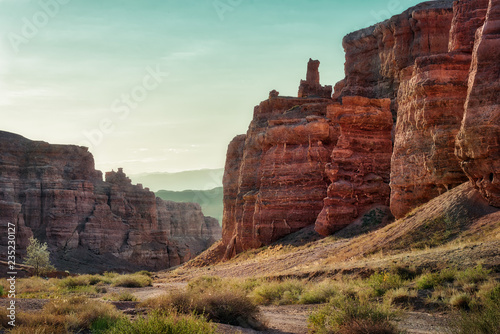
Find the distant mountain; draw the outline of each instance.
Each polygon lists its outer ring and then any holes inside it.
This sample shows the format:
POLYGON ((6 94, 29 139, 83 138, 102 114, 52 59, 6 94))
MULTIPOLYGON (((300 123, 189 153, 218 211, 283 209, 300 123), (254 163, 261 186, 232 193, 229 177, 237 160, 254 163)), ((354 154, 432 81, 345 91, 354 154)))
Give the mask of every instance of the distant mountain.
POLYGON ((222 180, 224 169, 207 169, 186 171, 175 173, 148 173, 132 175, 128 176, 132 179, 133 183, 139 183, 155 192, 161 190, 180 191, 193 189, 204 190, 208 190, 223 186, 222 185, 222 180))
POLYGON ((218 187, 210 190, 195 190, 175 191, 161 190, 156 192, 156 196, 164 200, 178 202, 191 202, 200 203, 204 216, 210 216, 219 220, 219 224, 222 224, 223 206, 223 187, 218 187))

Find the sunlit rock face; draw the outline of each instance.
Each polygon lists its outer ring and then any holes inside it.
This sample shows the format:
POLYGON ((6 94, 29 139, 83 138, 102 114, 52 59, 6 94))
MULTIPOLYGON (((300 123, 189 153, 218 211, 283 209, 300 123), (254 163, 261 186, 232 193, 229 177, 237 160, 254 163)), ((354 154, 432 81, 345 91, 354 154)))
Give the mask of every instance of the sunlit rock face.
MULTIPOLYGON (((56 263, 64 263, 64 257, 70 253, 73 260, 78 261, 81 253, 82 268, 94 265, 86 262, 89 254, 97 258, 95 267, 111 268, 118 263, 121 268, 140 268, 163 269, 185 262, 206 248, 220 236, 221 230, 216 220, 204 217, 198 204, 165 202, 155 197, 154 193, 138 185, 132 185, 122 170, 106 173, 106 180, 102 181, 102 173, 94 169, 94 160, 87 148, 67 145, 56 145, 28 140, 20 136, 0 131, 0 218, 2 229, 10 223, 16 224, 18 249, 24 250, 31 235, 48 243, 56 263)), ((7 245, 6 239, 2 235, 1 246, 7 245)))
POLYGON ((465 113, 459 135, 457 137, 457 155, 465 172, 474 185, 488 201, 493 206, 500 207, 500 75, 500 1, 490 0, 487 8, 487 12, 484 23, 477 31, 473 49, 472 62, 469 78, 469 88, 465 105, 465 113))

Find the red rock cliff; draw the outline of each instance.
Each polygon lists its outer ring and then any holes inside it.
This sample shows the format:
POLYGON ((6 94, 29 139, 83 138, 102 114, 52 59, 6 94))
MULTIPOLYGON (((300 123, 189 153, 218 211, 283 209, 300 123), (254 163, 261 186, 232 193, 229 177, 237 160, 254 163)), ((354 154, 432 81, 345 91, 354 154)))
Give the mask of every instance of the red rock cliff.
POLYGON ((457 140, 457 155, 461 161, 461 165, 469 178, 491 205, 500 207, 500 0, 490 0, 484 24, 476 32, 471 69, 468 81, 469 85, 465 107, 465 113, 457 140))
POLYGON ((317 231, 325 235, 336 231, 356 220, 372 208, 390 205, 391 213, 400 218, 417 206, 470 179, 492 204, 500 206, 499 144, 500 140, 499 101, 500 59, 499 0, 426 1, 374 26, 347 35, 342 42, 346 52, 345 79, 337 83, 332 99, 327 99, 330 89, 319 84, 318 62, 309 60, 307 80, 301 82, 298 98, 279 97, 276 91, 271 92, 270 99, 257 106, 247 136, 237 137, 230 145, 226 164, 223 236, 223 247, 227 258, 243 250, 270 243, 302 227, 314 224, 317 231), (327 193, 321 204, 319 198, 327 193))
MULTIPOLYGON (((9 222, 16 224, 18 249, 25 249, 29 237, 33 235, 43 241, 47 241, 57 264, 64 269, 97 271, 118 268, 129 269, 142 268, 161 269, 177 265, 188 260, 206 248, 220 236, 220 228, 216 220, 204 217, 198 204, 165 202, 155 197, 154 193, 133 184, 122 171, 106 173, 106 182, 102 182, 102 174, 94 169, 93 156, 83 147, 50 144, 32 141, 10 133, 0 132, 0 227, 5 228, 9 222)), ((7 245, 4 233, 0 241, 0 245, 7 245)))

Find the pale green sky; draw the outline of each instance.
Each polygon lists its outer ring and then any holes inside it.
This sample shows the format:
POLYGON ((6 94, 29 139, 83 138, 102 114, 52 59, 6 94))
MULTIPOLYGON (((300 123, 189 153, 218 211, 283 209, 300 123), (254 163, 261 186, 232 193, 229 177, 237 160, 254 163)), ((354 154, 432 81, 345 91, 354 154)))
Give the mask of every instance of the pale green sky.
POLYGON ((228 143, 235 135, 246 132, 253 113, 253 107, 266 98, 270 90, 277 89, 283 95, 296 96, 300 79, 304 79, 307 61, 310 57, 320 60, 321 83, 333 85, 343 77, 344 54, 340 43, 345 34, 397 14, 421 1, 409 0, 185 0, 0 0, 0 27, 2 34, 0 49, 0 130, 14 132, 31 139, 63 144, 78 144, 88 146, 95 157, 97 168, 105 171, 122 167, 130 174, 158 171, 174 171, 223 167, 228 143))

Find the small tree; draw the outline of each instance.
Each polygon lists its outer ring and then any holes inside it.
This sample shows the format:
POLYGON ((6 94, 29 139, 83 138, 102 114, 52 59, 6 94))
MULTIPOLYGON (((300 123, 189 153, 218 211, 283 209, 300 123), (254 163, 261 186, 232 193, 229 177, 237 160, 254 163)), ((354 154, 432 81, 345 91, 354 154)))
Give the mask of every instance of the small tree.
POLYGON ((35 238, 31 237, 27 249, 27 255, 24 261, 24 264, 34 267, 34 275, 39 276, 40 274, 55 270, 55 268, 51 265, 49 257, 50 253, 47 249, 48 248, 47 243, 42 243, 35 238))

